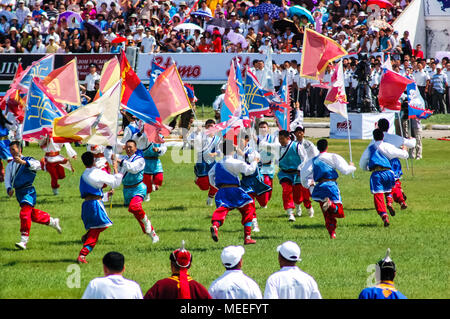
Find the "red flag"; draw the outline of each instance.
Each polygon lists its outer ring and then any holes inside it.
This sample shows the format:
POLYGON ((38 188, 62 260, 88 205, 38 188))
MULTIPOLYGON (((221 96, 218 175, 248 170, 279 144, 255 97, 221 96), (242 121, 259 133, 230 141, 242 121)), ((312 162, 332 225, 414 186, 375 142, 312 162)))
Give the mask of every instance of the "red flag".
POLYGON ((54 70, 47 76, 43 79, 43 83, 47 88, 57 102, 69 104, 78 106, 81 105, 81 101, 80 97, 79 88, 77 66, 77 62, 76 57, 69 62, 65 65, 59 68, 54 70))
POLYGON ((401 107, 401 102, 400 104, 399 99, 406 88, 408 84, 413 82, 413 80, 407 78, 393 71, 385 69, 381 78, 379 88, 378 98, 379 104, 382 110, 385 108, 396 111, 400 111, 401 107))
POLYGON ((170 118, 191 109, 190 102, 183 85, 182 81, 175 64, 173 64, 159 75, 151 89, 150 94, 159 112, 160 116, 162 122, 170 120, 170 118))
POLYGON ((317 79, 319 74, 323 72, 329 63, 348 54, 346 50, 333 40, 318 33, 306 27, 303 40, 303 48, 301 61, 300 76, 318 80, 317 79))
POLYGON ((10 87, 0 102, 0 109, 5 111, 7 100, 12 97, 17 96, 18 92, 18 91, 12 84, 19 78, 23 71, 23 68, 21 63, 19 63, 17 68, 16 71, 14 78, 10 87))

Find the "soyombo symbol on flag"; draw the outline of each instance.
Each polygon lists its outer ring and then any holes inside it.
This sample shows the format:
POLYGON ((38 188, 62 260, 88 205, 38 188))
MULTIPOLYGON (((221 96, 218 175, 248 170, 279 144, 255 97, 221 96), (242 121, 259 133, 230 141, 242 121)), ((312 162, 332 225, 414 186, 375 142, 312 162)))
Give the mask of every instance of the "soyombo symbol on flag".
POLYGON ((38 78, 33 78, 30 87, 29 86, 26 110, 24 121, 23 134, 23 139, 29 142, 32 138, 39 139, 51 133, 54 119, 62 116, 66 114, 61 105, 57 103, 40 82, 38 78))
POLYGON ((348 54, 346 50, 333 40, 318 33, 306 27, 303 40, 303 49, 301 59, 300 76, 318 80, 318 74, 323 72, 328 64, 333 61, 348 54))
POLYGON ((62 117, 54 119, 53 126, 53 136, 66 138, 70 140, 81 141, 82 143, 100 145, 116 145, 116 138, 120 99, 121 90, 120 81, 99 98, 93 102, 62 117))
POLYGON ((79 91, 79 87, 77 67, 77 62, 76 58, 74 58, 64 66, 54 70, 47 76, 43 79, 42 83, 44 84, 57 102, 61 103, 65 103, 78 106, 81 105, 81 101, 79 91))
POLYGON ((54 54, 46 56, 39 60, 35 62, 30 66, 23 72, 18 85, 20 88, 26 92, 31 84, 32 78, 37 77, 43 80, 53 70, 54 60, 54 54))

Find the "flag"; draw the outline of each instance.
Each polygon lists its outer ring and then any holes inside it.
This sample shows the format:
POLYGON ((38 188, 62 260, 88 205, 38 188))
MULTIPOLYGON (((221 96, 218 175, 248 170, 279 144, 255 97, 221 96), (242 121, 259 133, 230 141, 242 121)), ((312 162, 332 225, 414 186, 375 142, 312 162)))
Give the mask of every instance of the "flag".
POLYGON ((64 116, 54 119, 53 124, 53 136, 63 138, 74 141, 78 141, 86 144, 103 145, 115 145, 117 133, 121 91, 120 84, 120 80, 116 84, 95 101, 64 116))
POLYGON ((329 63, 348 54, 346 50, 333 40, 316 32, 309 28, 305 28, 303 40, 303 49, 301 57, 300 76, 317 80, 319 74, 323 72, 329 63))
POLYGON ((348 120, 347 105, 348 103, 345 90, 344 77, 342 62, 341 60, 335 67, 334 73, 331 78, 331 85, 325 98, 324 103, 328 110, 339 114, 348 120))
POLYGON ((112 58, 105 63, 104 63, 100 77, 99 88, 94 99, 94 101, 115 85, 120 79, 121 74, 120 71, 120 66, 119 61, 116 56, 112 58))
POLYGON ((77 67, 77 62, 76 58, 74 58, 64 66, 54 70, 45 77, 42 82, 47 88, 57 102, 64 103, 77 106, 81 105, 81 100, 79 91, 79 87, 77 67))
POLYGON ((196 97, 193 85, 186 83, 184 83, 184 86, 185 90, 190 102, 194 103, 198 101, 197 97, 196 97))
POLYGON ((290 96, 289 87, 287 83, 287 73, 284 78, 280 89, 279 96, 279 101, 275 100, 271 107, 272 114, 274 115, 277 125, 280 130, 290 130, 290 96))
POLYGON ((405 90, 407 85, 413 82, 413 80, 407 78, 393 71, 387 69, 383 69, 381 80, 380 79, 378 98, 379 104, 382 110, 387 109, 396 111, 400 111, 401 107, 401 102, 400 104, 399 99, 405 90))
POLYGON ((256 77, 247 67, 247 70, 244 88, 245 94, 245 102, 241 104, 243 104, 242 116, 253 116, 266 115, 270 113, 270 105, 269 101, 266 97, 267 95, 271 95, 271 92, 265 90, 260 86, 258 81, 256 77))
POLYGON ((425 119, 429 117, 433 114, 433 111, 425 108, 425 102, 419 91, 415 82, 411 82, 413 83, 408 84, 406 88, 407 93, 408 105, 408 118, 413 119, 425 119))
POLYGON ((231 118, 234 115, 239 117, 240 114, 241 98, 238 80, 237 79, 236 69, 234 60, 232 60, 225 91, 224 100, 220 109, 221 122, 225 122, 231 118))
POLYGON ((141 120, 149 124, 154 124, 161 121, 160 114, 151 95, 142 83, 130 65, 123 51, 120 58, 120 65, 122 84, 121 104, 124 109, 141 120))
POLYGON ((53 69, 54 61, 54 54, 49 54, 37 61, 32 63, 32 65, 28 66, 22 73, 17 84, 18 88, 25 92, 27 91, 31 84, 33 78, 36 77, 40 79, 43 79, 50 74, 53 69))
POLYGON ((161 122, 168 122, 173 117, 191 109, 190 101, 187 95, 182 81, 175 64, 173 64, 159 75, 150 91, 150 94, 160 114, 161 122))
MULTIPOLYGON (((166 70, 166 68, 157 63, 153 60, 152 59, 152 64, 150 73, 149 82, 149 88, 147 89, 151 90, 158 76, 166 70)), ((191 102, 197 102, 198 100, 196 96, 195 95, 194 89, 192 85, 185 83, 183 83, 186 93, 188 97, 191 102)))
POLYGON ((149 89, 150 91, 158 77, 158 76, 166 70, 167 69, 157 63, 153 60, 152 61, 150 74, 149 81, 149 89))
POLYGON ((12 83, 0 102, 0 108, 1 110, 5 110, 8 100, 12 97, 16 97, 18 93, 18 91, 16 87, 16 83, 21 76, 22 72, 23 72, 23 68, 21 63, 19 63, 14 77, 12 83))
POLYGON ((383 63, 381 67, 383 68, 381 69, 386 69, 392 71, 393 71, 392 66, 391 59, 390 61, 390 56, 389 53, 386 59, 383 63))
POLYGON ((38 78, 33 78, 29 87, 26 109, 23 126, 23 139, 29 141, 33 138, 38 139, 51 134, 53 121, 55 118, 60 117, 66 114, 62 105, 55 101, 52 96, 48 93, 46 89, 38 78))

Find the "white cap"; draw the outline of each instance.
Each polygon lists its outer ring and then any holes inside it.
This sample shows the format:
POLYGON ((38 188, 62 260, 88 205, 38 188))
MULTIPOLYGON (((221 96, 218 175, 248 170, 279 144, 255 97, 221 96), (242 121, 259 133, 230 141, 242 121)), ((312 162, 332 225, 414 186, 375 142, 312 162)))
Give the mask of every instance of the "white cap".
POLYGON ((223 84, 221 88, 221 90, 226 90, 227 86, 227 84, 223 84))
POLYGON ((442 69, 442 65, 441 64, 437 64, 436 67, 436 69, 442 69))
POLYGON ((229 246, 224 248, 221 254, 221 258, 223 265, 227 268, 232 268, 238 264, 245 252, 245 249, 241 246, 229 246))
POLYGON ((49 40, 55 40, 55 37, 53 36, 49 36, 49 40))
POLYGON ((300 248, 297 244, 297 243, 291 241, 287 241, 277 247, 277 252, 279 252, 282 256, 284 258, 289 261, 300 261, 300 248))
POLYGON ((89 5, 94 6, 94 5, 92 1, 88 1, 86 4, 86 6, 89 5))

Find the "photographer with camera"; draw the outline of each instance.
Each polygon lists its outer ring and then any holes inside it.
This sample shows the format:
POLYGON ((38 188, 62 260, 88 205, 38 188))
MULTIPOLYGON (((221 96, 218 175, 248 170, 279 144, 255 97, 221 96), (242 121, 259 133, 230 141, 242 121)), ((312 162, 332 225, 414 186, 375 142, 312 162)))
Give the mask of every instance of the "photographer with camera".
POLYGON ((367 54, 362 53, 358 55, 359 60, 354 73, 354 77, 358 80, 358 84, 356 89, 357 93, 357 100, 356 102, 357 112, 362 113, 372 112, 376 112, 376 110, 373 103, 372 94, 369 84, 371 80, 371 72, 370 65, 367 58, 367 54))

